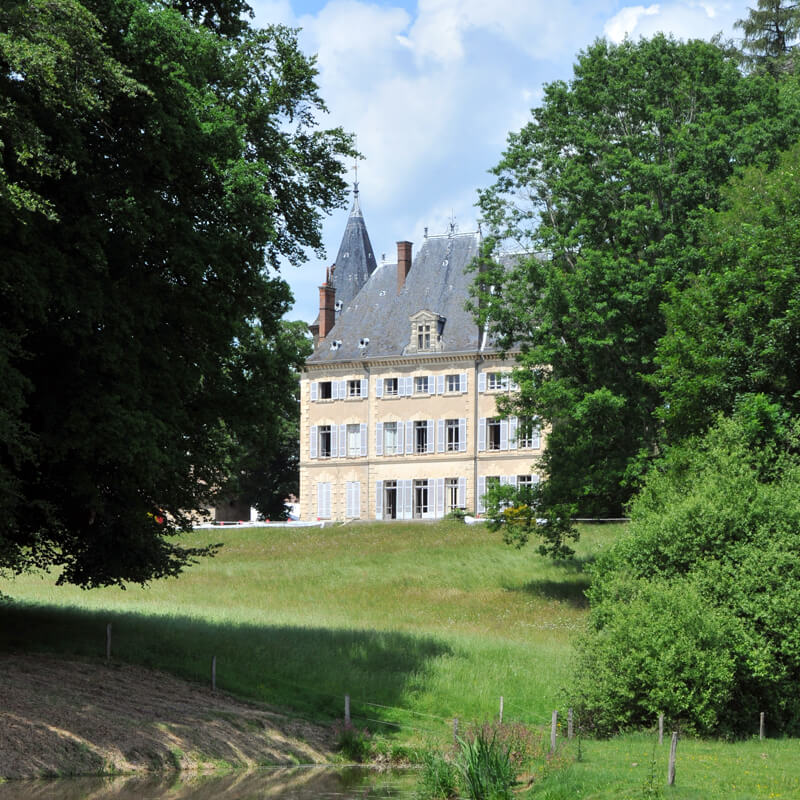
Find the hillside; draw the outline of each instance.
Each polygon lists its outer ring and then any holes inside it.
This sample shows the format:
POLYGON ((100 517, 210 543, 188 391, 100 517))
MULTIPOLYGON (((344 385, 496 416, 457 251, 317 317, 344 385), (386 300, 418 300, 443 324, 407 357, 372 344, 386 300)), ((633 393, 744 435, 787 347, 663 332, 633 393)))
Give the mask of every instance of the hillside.
POLYGON ((166 769, 203 770, 229 765, 242 766, 320 763, 329 760, 333 740, 328 730, 240 701, 156 671, 113 662, 109 665, 37 655, 1 654, 0 671, 3 676, 3 702, 0 711, 0 777, 9 778, 147 771, 166 769))

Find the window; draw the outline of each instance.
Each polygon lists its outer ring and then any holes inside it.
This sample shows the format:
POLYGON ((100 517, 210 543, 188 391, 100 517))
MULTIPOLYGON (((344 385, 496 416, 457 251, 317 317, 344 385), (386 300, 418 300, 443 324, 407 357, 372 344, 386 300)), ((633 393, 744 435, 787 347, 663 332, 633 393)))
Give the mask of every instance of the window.
POLYGON ((320 458, 327 458, 331 457, 332 449, 332 430, 330 425, 318 426, 318 452, 320 458))
POLYGON ((431 346, 431 322, 421 322, 417 324, 417 350, 429 350, 431 346))
POLYGON ((460 448, 460 428, 459 419, 448 419, 445 421, 446 435, 446 451, 458 451, 460 448))
POLYGON ((462 502, 459 496, 459 478, 447 478, 445 482, 445 511, 449 513, 455 509, 462 508, 462 502))
POLYGON ((460 374, 448 374, 446 377, 446 390, 449 392, 460 392, 460 374))
POLYGON ((493 390, 508 389, 509 374, 499 372, 491 372, 487 374, 487 385, 489 390, 493 390))
POLYGON ((385 455, 395 455, 399 453, 398 444, 398 422, 388 422, 383 424, 383 438, 384 436, 383 449, 385 455))
POLYGON ((361 397, 361 382, 360 378, 355 380, 348 380, 347 385, 347 397, 354 398, 361 397))
POLYGON ((416 453, 424 453, 428 452, 428 420, 414 421, 414 448, 416 453))
POLYGON ((486 449, 491 450, 501 450, 501 421, 499 417, 493 417, 486 420, 486 449))
POLYGON ((421 518, 428 515, 429 509, 429 502, 428 479, 413 480, 413 514, 414 518, 421 518))
POLYGON ((332 381, 320 381, 319 384, 319 399, 323 400, 326 399, 332 399, 332 381))
POLYGON ((346 429, 347 443, 347 453, 348 457, 357 457, 361 455, 361 424, 348 424, 346 429))
POLYGON ((519 419, 517 433, 518 447, 523 448, 538 449, 540 446, 540 432, 535 420, 531 418, 523 417, 519 419))
POLYGON ((414 394, 426 394, 430 393, 429 388, 429 376, 418 376, 414 378, 414 394))
POLYGON ((398 395, 398 378, 384 378, 383 383, 383 393, 386 395, 398 395))

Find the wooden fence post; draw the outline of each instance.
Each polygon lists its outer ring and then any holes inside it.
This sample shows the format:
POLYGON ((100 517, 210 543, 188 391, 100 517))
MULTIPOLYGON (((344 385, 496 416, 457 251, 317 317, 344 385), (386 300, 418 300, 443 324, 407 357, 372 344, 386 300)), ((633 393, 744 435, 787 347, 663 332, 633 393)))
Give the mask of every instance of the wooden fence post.
POLYGON ((759 728, 759 739, 762 740, 765 738, 765 713, 761 711, 760 715, 759 728))
POLYGON ((211 684, 212 692, 216 692, 216 663, 217 659, 216 655, 213 655, 211 665, 211 684))
POLYGON ((675 779, 675 772, 676 752, 678 737, 677 731, 674 731, 672 735, 668 769, 668 785, 670 786, 674 785, 675 779))
POLYGON ((568 714, 567 718, 568 722, 568 740, 572 740, 574 734, 573 727, 573 708, 568 708, 568 714))
POLYGON ((111 646, 112 628, 112 624, 108 622, 106 630, 106 659, 110 661, 111 653, 111 646))
POLYGON ((556 738, 557 724, 558 714, 557 710, 552 711, 551 730, 551 748, 550 752, 554 753, 556 749, 556 738))
POLYGON ((344 699, 345 703, 344 708, 344 713, 345 725, 349 725, 351 723, 350 702, 350 696, 346 694, 344 699))
POLYGON ((502 726, 503 720, 504 704, 504 700, 503 696, 500 696, 499 713, 499 724, 501 724, 502 726))
POLYGON ((658 741, 659 745, 663 744, 664 717, 663 712, 658 717, 659 734, 658 741))

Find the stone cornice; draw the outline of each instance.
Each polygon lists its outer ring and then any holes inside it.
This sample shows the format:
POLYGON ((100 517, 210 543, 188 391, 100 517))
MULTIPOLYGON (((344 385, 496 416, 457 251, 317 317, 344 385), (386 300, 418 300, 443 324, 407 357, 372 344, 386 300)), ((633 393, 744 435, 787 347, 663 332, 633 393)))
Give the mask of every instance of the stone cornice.
POLYGON ((368 358, 354 360, 333 362, 316 362, 306 363, 303 368, 303 372, 330 373, 361 371, 368 371, 373 367, 404 367, 425 366, 429 365, 433 367, 453 363, 464 363, 473 361, 505 360, 511 362, 519 350, 505 352, 506 358, 502 360, 500 351, 473 351, 457 353, 430 353, 368 358))

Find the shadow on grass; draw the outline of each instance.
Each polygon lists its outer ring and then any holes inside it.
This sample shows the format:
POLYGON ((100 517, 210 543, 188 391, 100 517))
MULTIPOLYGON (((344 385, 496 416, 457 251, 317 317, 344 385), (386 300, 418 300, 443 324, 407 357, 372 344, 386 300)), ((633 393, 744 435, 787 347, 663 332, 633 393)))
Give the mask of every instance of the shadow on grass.
POLYGON ((342 718, 345 694, 350 695, 354 716, 380 716, 380 710, 359 705, 368 702, 389 706, 401 706, 405 692, 417 688, 429 670, 429 661, 452 654, 448 646, 430 637, 371 630, 328 629, 294 626, 269 626, 218 624, 186 616, 154 616, 131 612, 86 610, 11 602, 0 604, 0 649, 7 651, 47 652, 68 656, 104 658, 107 622, 112 624, 112 659, 156 669, 209 685, 212 656, 216 656, 217 687, 240 697, 279 706, 315 720, 342 718))
POLYGON ((591 583, 588 577, 581 577, 568 581, 533 580, 525 584, 516 590, 544 599, 565 602, 578 609, 586 609, 589 605, 584 593, 591 583))

